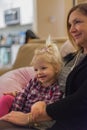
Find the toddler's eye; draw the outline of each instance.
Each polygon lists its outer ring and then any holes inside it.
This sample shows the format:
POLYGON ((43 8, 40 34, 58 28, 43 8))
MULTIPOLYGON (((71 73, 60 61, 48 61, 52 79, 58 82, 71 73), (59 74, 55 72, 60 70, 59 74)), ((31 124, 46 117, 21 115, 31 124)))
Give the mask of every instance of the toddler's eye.
POLYGON ((39 71, 36 69, 34 69, 34 71, 39 71))
POLYGON ((47 68, 48 67, 43 67, 40 69, 44 69, 43 70, 47 68))

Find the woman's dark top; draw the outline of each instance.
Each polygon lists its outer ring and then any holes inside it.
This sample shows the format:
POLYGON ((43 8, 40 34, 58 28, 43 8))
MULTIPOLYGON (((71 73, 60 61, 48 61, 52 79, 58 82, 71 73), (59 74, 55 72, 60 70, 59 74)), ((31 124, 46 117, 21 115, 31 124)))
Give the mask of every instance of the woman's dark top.
POLYGON ((49 116, 56 120, 56 123, 50 130, 81 130, 87 130, 87 56, 85 56, 85 58, 81 61, 79 65, 78 65, 72 70, 67 79, 66 84, 66 89, 65 93, 66 97, 63 99, 47 106, 46 110, 49 116))

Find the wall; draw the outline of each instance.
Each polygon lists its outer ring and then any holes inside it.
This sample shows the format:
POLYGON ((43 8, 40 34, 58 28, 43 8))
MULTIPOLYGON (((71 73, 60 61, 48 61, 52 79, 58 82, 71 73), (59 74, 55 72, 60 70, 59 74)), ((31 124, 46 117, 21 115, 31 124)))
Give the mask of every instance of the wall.
POLYGON ((4 0, 0 0, 0 28, 2 28, 6 27, 4 17, 4 11, 12 8, 20 8, 20 24, 23 25, 27 24, 32 23, 33 11, 32 9, 33 5, 33 0, 17 0, 19 1, 7 0, 8 1, 4 0))
POLYGON ((66 15, 68 11, 72 6, 73 4, 73 0, 35 0, 34 10, 37 10, 35 11, 36 13, 34 17, 35 19, 34 25, 33 27, 36 32, 38 32, 38 35, 41 37, 47 37, 50 33, 52 36, 53 37, 63 37, 67 36, 65 27, 66 21, 66 15))
POLYGON ((24 1, 20 0, 16 1, 10 0, 0 0, 0 35, 2 35, 15 34, 15 33, 17 34, 22 31, 22 32, 27 30, 28 29, 32 29, 33 14, 33 7, 32 9, 33 5, 33 0, 22 0, 24 1), (4 11, 12 8, 20 8, 20 24, 15 25, 11 25, 9 26, 5 24, 4 11))
MULTIPOLYGON (((66 18, 68 10, 72 7, 73 0, 33 0, 34 2, 34 12, 35 12, 34 16, 33 29, 39 36, 44 38, 45 37, 46 39, 48 35, 51 34, 53 38, 54 37, 65 37, 67 36, 66 29, 66 18)), ((27 25, 22 24, 22 27, 21 25, 13 26, 9 26, 11 27, 7 26, 6 28, 1 28, 0 30, 0 34, 2 33, 6 33, 6 34, 12 31, 13 33, 15 32, 24 31, 28 28, 32 29, 32 25, 31 24, 27 24, 27 25)), ((22 11, 24 11, 22 18, 21 16, 22 22, 23 24, 26 19, 27 19, 28 20, 29 18, 28 13, 29 15, 29 11, 27 10, 29 6, 28 2, 27 1, 29 0, 27 0, 24 2, 27 3, 27 6, 25 9, 22 7, 23 8, 22 11), (26 18, 25 17, 26 15, 28 17, 26 18), (23 19, 24 18, 24 21, 23 19)), ((16 3, 18 2, 14 1, 12 6, 14 7, 18 4, 16 3)), ((0 12, 1 14, 1 6, 3 7, 0 2, 0 12)), ((23 5, 23 3, 21 0, 18 0, 22 3, 20 4, 23 5)), ((1 0, 3 4, 4 5, 3 1, 7 2, 4 0, 1 0)), ((6 6, 4 6, 4 8, 5 10, 6 8, 6 6)), ((24 6, 25 5, 26 5, 25 3, 24 6)), ((11 6, 10 4, 9 6, 11 6)))

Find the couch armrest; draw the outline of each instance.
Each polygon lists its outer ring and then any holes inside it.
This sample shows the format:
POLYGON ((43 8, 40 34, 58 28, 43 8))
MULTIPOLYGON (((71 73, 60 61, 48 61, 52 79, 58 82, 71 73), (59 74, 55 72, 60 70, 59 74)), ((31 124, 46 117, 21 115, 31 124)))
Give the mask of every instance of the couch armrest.
POLYGON ((12 68, 1 68, 0 71, 0 76, 7 72, 12 70, 12 68))

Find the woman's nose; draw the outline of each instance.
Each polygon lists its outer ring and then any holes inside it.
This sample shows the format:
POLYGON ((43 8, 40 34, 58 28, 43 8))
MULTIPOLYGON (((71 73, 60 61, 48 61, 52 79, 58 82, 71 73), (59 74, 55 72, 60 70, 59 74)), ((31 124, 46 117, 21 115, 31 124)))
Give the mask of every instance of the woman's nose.
POLYGON ((72 25, 69 30, 70 33, 74 33, 76 30, 75 26, 73 25, 72 25))

